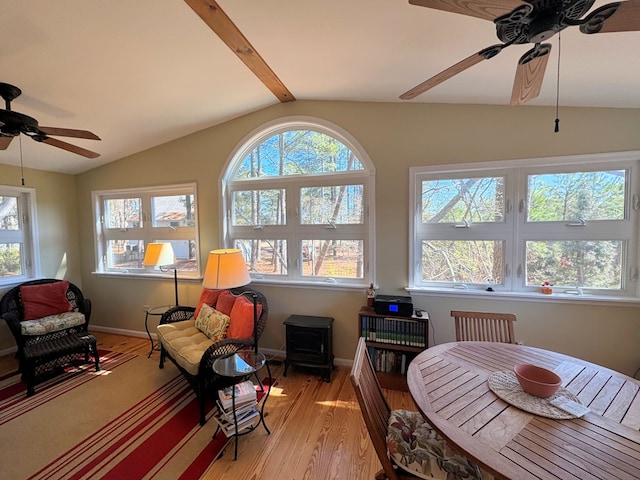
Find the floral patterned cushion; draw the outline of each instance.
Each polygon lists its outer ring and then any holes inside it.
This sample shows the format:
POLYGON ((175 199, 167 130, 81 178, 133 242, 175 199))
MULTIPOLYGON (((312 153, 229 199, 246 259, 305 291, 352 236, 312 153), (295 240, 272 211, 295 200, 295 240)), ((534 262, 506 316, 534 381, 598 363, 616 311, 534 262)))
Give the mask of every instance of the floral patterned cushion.
POLYGON ((203 303, 194 325, 215 343, 226 337, 228 327, 230 321, 230 317, 216 310, 205 303, 203 303))
POLYGON ((72 311, 48 316, 39 319, 23 321, 20 323, 21 327, 22 335, 31 336, 40 335, 82 325, 85 323, 85 316, 79 312, 72 311))
POLYGON ((481 474, 477 466, 461 455, 454 454, 446 442, 423 418, 419 412, 403 410, 393 410, 390 415, 386 440, 388 452, 393 462, 399 467, 416 476, 426 479, 456 480, 461 479, 482 479, 481 474))

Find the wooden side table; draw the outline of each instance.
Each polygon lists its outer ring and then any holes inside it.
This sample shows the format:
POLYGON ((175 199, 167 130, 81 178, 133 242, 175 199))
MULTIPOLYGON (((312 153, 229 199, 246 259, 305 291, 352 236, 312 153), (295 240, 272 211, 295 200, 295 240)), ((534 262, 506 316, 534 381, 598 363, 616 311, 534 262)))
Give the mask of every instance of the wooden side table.
POLYGON ((286 376, 289 365, 324 369, 325 373, 324 380, 331 382, 331 372, 334 367, 334 358, 332 346, 332 326, 334 319, 330 317, 326 317, 302 315, 291 315, 284 323, 286 330, 286 356, 283 376, 286 376))

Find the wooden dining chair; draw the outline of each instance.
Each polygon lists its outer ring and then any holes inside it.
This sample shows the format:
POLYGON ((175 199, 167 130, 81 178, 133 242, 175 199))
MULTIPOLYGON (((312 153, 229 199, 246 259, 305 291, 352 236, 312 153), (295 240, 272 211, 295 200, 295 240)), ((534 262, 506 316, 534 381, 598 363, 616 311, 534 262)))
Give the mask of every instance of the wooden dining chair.
POLYGON ((425 421, 418 411, 396 410, 391 409, 381 388, 368 353, 365 339, 361 337, 358 343, 350 376, 365 424, 377 455, 382 465, 382 469, 374 475, 376 480, 406 480, 419 478, 430 478, 454 480, 481 480, 482 476, 479 468, 465 457, 453 453, 442 437, 425 421), (409 472, 417 472, 416 476, 409 472))
POLYGON ((451 315, 455 321, 456 341, 487 341, 507 343, 516 343, 514 331, 514 323, 516 320, 516 315, 508 313, 496 313, 452 310, 451 315))

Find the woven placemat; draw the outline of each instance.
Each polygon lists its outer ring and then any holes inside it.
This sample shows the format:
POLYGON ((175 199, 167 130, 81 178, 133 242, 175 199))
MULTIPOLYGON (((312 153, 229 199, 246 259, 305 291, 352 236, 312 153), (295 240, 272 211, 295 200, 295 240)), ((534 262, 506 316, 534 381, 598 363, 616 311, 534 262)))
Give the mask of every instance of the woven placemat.
POLYGON ((572 419, 577 417, 551 404, 550 401, 556 398, 560 397, 580 403, 579 399, 573 394, 563 387, 560 387, 556 394, 548 398, 540 398, 529 394, 523 390, 516 377, 512 371, 499 371, 491 374, 487 380, 489 388, 500 398, 506 402, 529 413, 553 419, 572 419))

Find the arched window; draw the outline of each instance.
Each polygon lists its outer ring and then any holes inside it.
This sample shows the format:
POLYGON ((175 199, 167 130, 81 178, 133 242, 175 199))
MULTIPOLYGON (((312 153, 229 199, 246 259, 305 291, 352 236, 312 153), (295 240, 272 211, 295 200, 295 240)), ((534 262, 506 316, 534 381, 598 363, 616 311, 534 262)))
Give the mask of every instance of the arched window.
POLYGON ((224 246, 241 249, 253 278, 267 281, 305 283, 322 283, 361 286, 373 281, 373 201, 374 169, 364 150, 353 137, 338 127, 327 122, 306 117, 289 117, 264 125, 246 137, 231 155, 221 179, 223 196, 224 222, 224 246))

